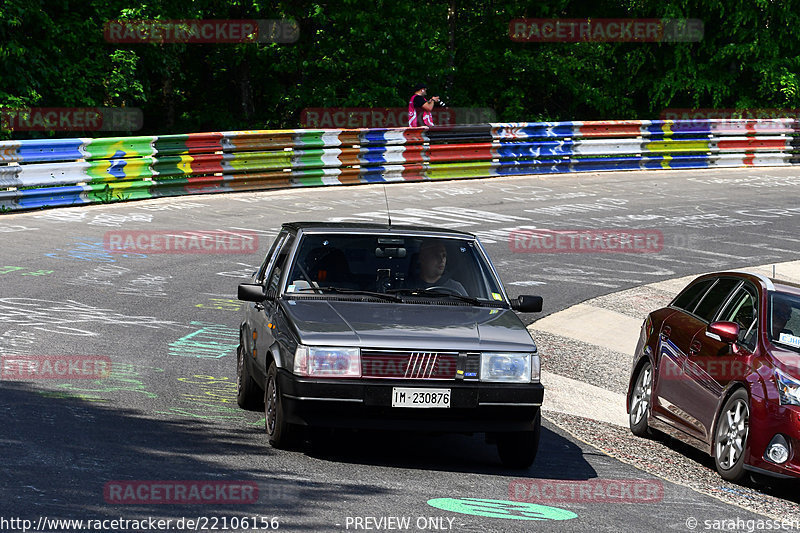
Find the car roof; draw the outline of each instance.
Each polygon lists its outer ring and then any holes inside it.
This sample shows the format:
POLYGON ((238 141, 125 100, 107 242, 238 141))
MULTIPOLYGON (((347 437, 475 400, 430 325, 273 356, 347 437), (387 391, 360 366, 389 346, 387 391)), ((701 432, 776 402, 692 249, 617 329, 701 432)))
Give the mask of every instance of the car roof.
POLYGON ((741 270, 742 271, 724 271, 709 273, 698 277, 697 279, 722 276, 728 276, 746 278, 753 282, 759 283, 771 291, 783 292, 800 295, 800 284, 776 278, 771 278, 759 273, 741 270))
POLYGON ((396 233, 400 235, 411 232, 416 233, 425 233, 455 236, 465 238, 475 239, 475 235, 470 233, 446 228, 438 228, 421 226, 399 225, 368 223, 332 222, 322 222, 304 221, 302 222, 292 222, 284 223, 282 227, 290 230, 299 231, 301 230, 306 231, 312 230, 319 231, 329 230, 334 232, 359 231, 389 233, 396 233))
POLYGON ((797 295, 800 295, 800 284, 794 283, 786 280, 776 279, 773 278, 772 280, 775 286, 776 291, 789 293, 797 295))

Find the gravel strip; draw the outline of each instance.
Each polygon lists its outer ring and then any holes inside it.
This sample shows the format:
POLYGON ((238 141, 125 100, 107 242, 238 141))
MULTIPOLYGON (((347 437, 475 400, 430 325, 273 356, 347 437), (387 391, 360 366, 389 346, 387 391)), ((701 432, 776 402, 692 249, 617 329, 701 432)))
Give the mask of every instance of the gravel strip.
POLYGON ((657 434, 653 440, 636 437, 627 429, 577 416, 560 413, 546 412, 542 416, 576 438, 619 460, 670 482, 680 484, 723 501, 776 520, 800 521, 800 511, 796 504, 800 499, 794 483, 777 484, 774 488, 752 483, 732 484, 722 479, 714 469, 713 459, 701 452, 661 434, 657 434))
POLYGON ((598 297, 584 302, 585 304, 610 310, 642 320, 651 312, 665 306, 675 297, 676 293, 668 292, 660 288, 649 286, 643 286, 598 297))

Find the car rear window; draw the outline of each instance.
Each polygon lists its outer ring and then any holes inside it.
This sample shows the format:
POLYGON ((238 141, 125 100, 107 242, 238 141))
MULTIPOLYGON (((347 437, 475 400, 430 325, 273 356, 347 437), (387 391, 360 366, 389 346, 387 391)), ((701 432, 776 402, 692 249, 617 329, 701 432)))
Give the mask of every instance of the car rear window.
POLYGON ((694 310, 694 314, 706 321, 710 322, 716 314, 720 307, 727 299, 733 289, 742 282, 740 279, 732 278, 720 278, 703 297, 694 310))
POLYGON ((689 312, 692 312, 708 288, 713 283, 714 279, 713 278, 694 283, 687 288, 675 299, 671 305, 689 312))

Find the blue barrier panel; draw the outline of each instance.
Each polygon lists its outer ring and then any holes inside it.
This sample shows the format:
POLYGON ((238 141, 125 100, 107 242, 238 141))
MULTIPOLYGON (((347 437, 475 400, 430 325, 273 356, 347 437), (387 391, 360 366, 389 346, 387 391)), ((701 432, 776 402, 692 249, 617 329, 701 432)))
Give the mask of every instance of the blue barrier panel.
POLYGON ((81 149, 85 144, 87 139, 74 138, 72 139, 23 140, 17 142, 21 143, 17 149, 18 161, 22 163, 37 162, 62 161, 72 161, 86 157, 81 149))
POLYGON ((52 187, 44 189, 29 189, 20 191, 20 197, 18 201, 19 208, 24 209, 29 209, 53 206, 61 206, 78 205, 92 203, 83 195, 89 188, 84 186, 67 186, 65 187, 52 187))

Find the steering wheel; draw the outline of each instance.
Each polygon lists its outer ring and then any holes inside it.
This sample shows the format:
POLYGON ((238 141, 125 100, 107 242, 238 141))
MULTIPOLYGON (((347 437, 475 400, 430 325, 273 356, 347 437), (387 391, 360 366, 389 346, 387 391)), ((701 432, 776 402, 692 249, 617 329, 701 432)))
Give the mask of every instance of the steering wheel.
POLYGON ((450 294, 460 296, 462 295, 458 290, 451 287, 443 286, 432 286, 424 289, 424 291, 429 291, 442 290, 450 294))

